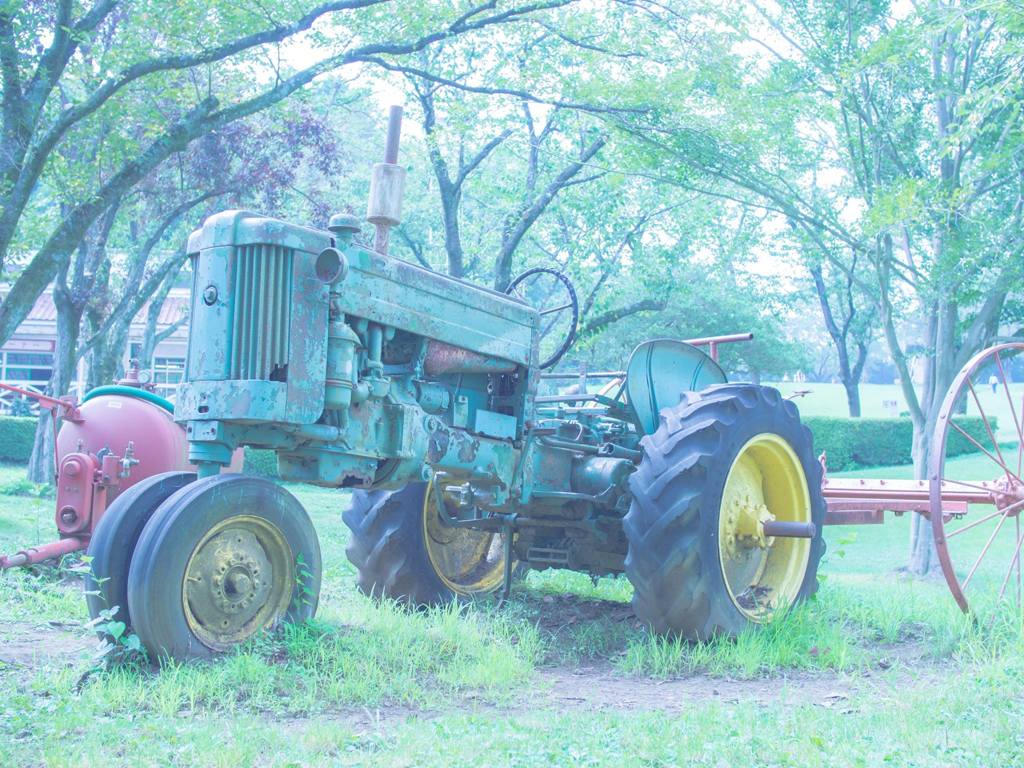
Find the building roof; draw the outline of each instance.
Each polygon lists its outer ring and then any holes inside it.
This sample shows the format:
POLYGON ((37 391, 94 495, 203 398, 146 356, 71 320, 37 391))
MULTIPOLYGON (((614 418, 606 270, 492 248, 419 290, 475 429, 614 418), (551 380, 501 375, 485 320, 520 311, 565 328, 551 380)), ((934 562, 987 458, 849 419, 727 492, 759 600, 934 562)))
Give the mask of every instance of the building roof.
MULTIPOLYGON (((187 314, 190 298, 188 289, 183 288, 172 290, 164 302, 159 315, 157 324, 159 330, 173 324, 187 314)), ((45 292, 38 297, 24 322, 29 323, 52 323, 56 321, 56 308, 53 300, 52 289, 48 288, 45 292)), ((143 326, 149 302, 145 302, 133 322, 133 326, 143 326)), ((10 287, 5 286, 0 289, 0 297, 5 299, 10 287)))

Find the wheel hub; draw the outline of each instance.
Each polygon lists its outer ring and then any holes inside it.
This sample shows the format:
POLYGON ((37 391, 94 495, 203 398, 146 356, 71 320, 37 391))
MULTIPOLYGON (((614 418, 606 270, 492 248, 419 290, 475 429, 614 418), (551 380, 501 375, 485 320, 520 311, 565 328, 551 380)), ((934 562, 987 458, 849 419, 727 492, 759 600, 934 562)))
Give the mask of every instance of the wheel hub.
POLYGON ((727 532, 724 543, 726 553, 731 559, 736 560, 745 557, 745 551, 755 548, 764 549, 771 545, 773 540, 765 535, 764 524, 776 518, 762 501, 755 501, 749 492, 741 497, 735 496, 727 504, 725 527, 727 532))
POLYGON ((205 644, 216 649, 232 645, 250 636, 260 629, 275 622, 287 607, 292 567, 287 554, 288 548, 279 530, 262 519, 240 516, 225 521, 207 534, 194 551, 188 563, 183 593, 183 601, 190 628, 205 644))
POLYGON ((804 523, 810 522, 810 500, 804 473, 798 458, 786 441, 773 433, 764 433, 751 439, 737 452, 723 489, 719 517, 719 554, 723 577, 733 603, 750 621, 761 622, 768 620, 778 607, 796 602, 809 559, 810 545, 806 539, 780 538, 765 535, 765 524, 776 520, 804 523))
POLYGON ((424 542, 428 558, 436 574, 446 586, 458 595, 470 595, 490 592, 501 586, 504 570, 504 557, 501 534, 467 528, 457 528, 445 523, 438 508, 438 495, 432 483, 427 486, 423 508, 424 542))
POLYGON ((1021 514, 1021 503, 1024 499, 1024 485, 1016 479, 1004 475, 994 480, 995 491, 993 495, 993 500, 997 509, 1006 510, 1007 517, 1015 517, 1021 514))

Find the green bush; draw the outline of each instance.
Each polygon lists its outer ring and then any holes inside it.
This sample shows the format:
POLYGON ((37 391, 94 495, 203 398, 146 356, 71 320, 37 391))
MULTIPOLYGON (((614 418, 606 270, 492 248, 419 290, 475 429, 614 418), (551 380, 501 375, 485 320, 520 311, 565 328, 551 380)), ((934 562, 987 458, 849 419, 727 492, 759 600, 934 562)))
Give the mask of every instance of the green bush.
POLYGON ((0 460, 25 463, 29 461, 33 446, 37 421, 36 417, 24 417, 0 416, 0 460))
MULTIPOLYGON (((858 418, 809 416, 802 420, 814 435, 814 450, 816 454, 825 453, 829 471, 841 471, 866 467, 908 464, 912 463, 912 441, 913 427, 910 418, 858 418)), ((956 419, 957 424, 984 446, 989 440, 981 417, 964 416, 956 419)), ((947 456, 954 456, 976 451, 975 447, 959 433, 953 432, 949 437, 947 456)), ((993 431, 997 428, 992 420, 993 431)))
POLYGON ((247 448, 245 450, 243 470, 246 474, 256 475, 266 477, 278 477, 278 472, 277 458, 274 451, 270 450, 247 448))

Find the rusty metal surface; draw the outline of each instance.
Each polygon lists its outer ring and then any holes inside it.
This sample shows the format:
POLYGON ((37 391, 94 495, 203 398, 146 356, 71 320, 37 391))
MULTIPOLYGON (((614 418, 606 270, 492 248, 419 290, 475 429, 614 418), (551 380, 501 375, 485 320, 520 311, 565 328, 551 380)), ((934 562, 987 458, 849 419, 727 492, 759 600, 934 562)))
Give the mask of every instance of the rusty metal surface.
POLYGON ((76 401, 73 397, 55 398, 5 383, 0 383, 0 389, 6 390, 37 401, 42 406, 51 410, 58 409, 60 418, 72 421, 77 421, 81 419, 76 401))
MULTIPOLYGON (((926 481, 907 480, 827 478, 822 487, 827 506, 825 525, 883 524, 885 511, 899 514, 914 512, 930 518, 932 510, 929 485, 926 481)), ((990 504, 996 486, 986 482, 978 482, 974 488, 950 483, 943 485, 942 508, 944 516, 965 514, 970 504, 990 504)))
POLYGON ((0 556, 0 569, 29 566, 47 560, 57 558, 75 551, 85 549, 88 545, 88 538, 82 537, 69 537, 52 542, 28 548, 7 556, 0 556))
POLYGON ((486 288, 430 271, 404 261, 354 247, 346 253, 350 268, 339 297, 339 307, 344 313, 482 354, 499 358, 521 365, 529 365, 537 319, 536 311, 520 302, 486 288))
POLYGON ((824 525, 848 525, 881 524, 885 521, 885 505, 873 506, 860 501, 851 503, 828 503, 824 521, 824 525))
MULTIPOLYGON (((931 497, 930 483, 925 481, 854 478, 827 478, 822 487, 823 495, 830 504, 834 501, 871 499, 881 503, 912 502, 919 504, 920 508, 912 511, 928 511, 931 497)), ((939 484, 940 495, 944 503, 955 502, 971 504, 990 504, 994 494, 998 492, 998 485, 990 481, 979 481, 969 486, 951 481, 939 484)))
POLYGON ((432 340, 428 343, 423 365, 425 373, 430 376, 464 373, 509 373, 515 371, 516 365, 502 359, 484 355, 462 348, 432 340))

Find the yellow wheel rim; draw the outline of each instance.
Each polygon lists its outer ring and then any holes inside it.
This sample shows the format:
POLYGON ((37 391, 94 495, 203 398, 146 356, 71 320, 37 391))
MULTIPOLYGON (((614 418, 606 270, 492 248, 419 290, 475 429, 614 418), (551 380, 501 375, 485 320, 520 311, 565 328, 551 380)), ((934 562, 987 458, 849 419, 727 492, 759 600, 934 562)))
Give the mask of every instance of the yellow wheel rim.
POLYGON ((433 569, 442 582, 456 594, 464 596, 492 592, 501 585, 504 574, 504 542, 502 534, 465 528, 457 528, 445 523, 438 508, 432 481, 427 486, 423 507, 424 541, 428 558, 433 569))
POLYGON ((207 532, 192 552, 186 567, 182 591, 183 608, 188 626, 203 644, 215 650, 224 650, 277 623, 287 611, 295 582, 294 565, 291 550, 281 531, 269 521, 249 515, 238 515, 219 522, 207 532))
POLYGON ((811 523, 810 495, 802 465, 787 441, 774 433, 762 433, 749 440, 736 455, 725 482, 719 514, 719 558, 724 579, 733 603, 749 620, 760 623, 768 621, 778 609, 793 604, 799 593, 809 563, 811 540, 803 538, 773 538, 764 536, 762 523, 771 520, 811 523))

